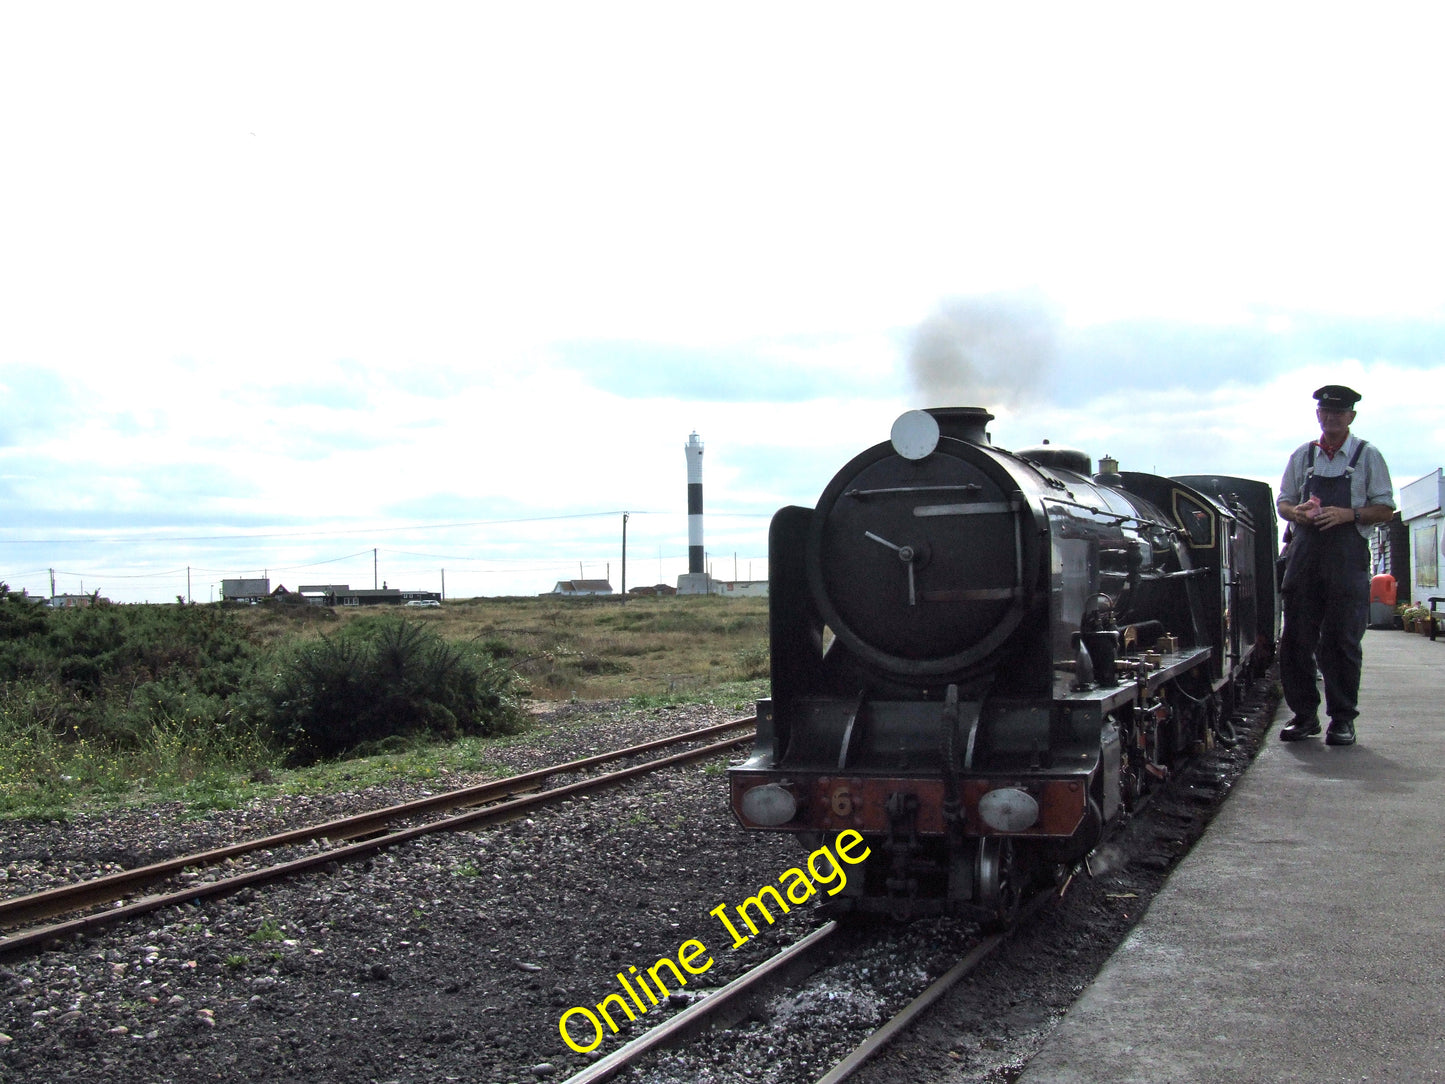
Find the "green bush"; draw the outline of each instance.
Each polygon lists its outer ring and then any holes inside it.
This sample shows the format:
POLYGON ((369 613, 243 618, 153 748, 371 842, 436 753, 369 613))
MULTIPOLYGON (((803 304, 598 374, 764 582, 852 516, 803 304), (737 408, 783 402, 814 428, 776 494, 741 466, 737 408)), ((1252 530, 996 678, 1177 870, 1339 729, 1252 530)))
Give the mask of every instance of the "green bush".
POLYGON ((229 717, 229 699, 252 682, 261 651, 228 612, 216 607, 182 606, 117 606, 98 601, 86 608, 49 610, 27 602, 17 606, 13 594, 0 604, 0 684, 22 683, 33 697, 49 689, 49 716, 59 734, 107 741, 126 749, 145 743, 149 727, 156 721, 184 719, 222 726, 229 717))
POLYGON ((272 648, 227 608, 180 605, 115 606, 97 601, 87 608, 52 610, 0 586, 0 815, 53 813, 93 795, 118 795, 136 788, 181 793, 210 806, 232 804, 245 778, 265 775, 283 760, 304 763, 358 749, 409 748, 431 740, 516 731, 526 717, 516 704, 517 678, 493 653, 475 645, 451 646, 428 627, 392 617, 364 615, 334 639, 289 638, 272 648))
POLYGON ((7 584, 0 582, 0 643, 25 640, 42 632, 46 625, 46 618, 49 611, 44 603, 19 593, 10 592, 7 584))
POLYGON ((525 718, 517 705, 514 673, 482 651, 450 645, 427 626, 393 618, 354 623, 339 635, 293 647, 279 660, 259 708, 277 741, 290 751, 292 762, 307 763, 396 737, 419 736, 447 740, 461 736, 515 732, 525 718))
POLYGON ((770 649, 768 641, 762 640, 753 645, 738 651, 736 656, 740 673, 743 679, 747 680, 768 677, 770 673, 770 649))

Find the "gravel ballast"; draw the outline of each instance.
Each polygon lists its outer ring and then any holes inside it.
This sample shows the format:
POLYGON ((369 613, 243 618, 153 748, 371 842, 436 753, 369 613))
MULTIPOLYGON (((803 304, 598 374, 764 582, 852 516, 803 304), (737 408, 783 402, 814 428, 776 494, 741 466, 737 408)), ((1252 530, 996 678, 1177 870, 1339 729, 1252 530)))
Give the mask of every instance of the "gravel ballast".
MULTIPOLYGON (((153 914, 33 956, 0 959, 0 1081, 176 1082, 246 1078, 261 1081, 528 1081, 563 1078, 822 924, 812 900, 736 948, 710 910, 739 903, 806 857, 788 837, 740 831, 727 808, 725 762, 719 759, 672 769, 490 829, 429 835, 357 863, 333 864, 327 871, 153 914), (685 988, 586 1055, 569 1050, 557 1028, 562 1014, 619 992, 618 976, 677 955, 687 941, 702 941, 685 988)), ((774 996, 741 1025, 650 1060, 633 1080, 810 1081, 957 959, 975 932, 956 922, 920 922, 847 935, 814 985, 774 996)), ((977 980, 1001 984, 978 1014, 976 1035, 944 1057, 971 1074, 956 1079, 1000 1081, 1040 1040, 1143 910, 1171 862, 1207 818, 1208 800, 1184 800, 1158 830, 1137 833, 1113 872, 1084 881, 1007 945, 1002 960, 977 980)), ((460 777, 422 787, 402 782, 343 795, 258 801, 250 807, 185 820, 170 806, 0 826, 0 897, 102 872, 380 806, 474 779, 460 777)), ((557 710, 494 757, 515 772, 727 720, 727 712, 698 706, 638 711, 594 705, 557 710)), ((878 1081, 908 1077, 907 1045, 879 1069, 878 1081)), ((1247 758, 1242 750, 1216 761, 1220 780, 1247 758)), ((585 1046, 592 1028, 575 1017, 570 1033, 585 1046)))
MULTIPOLYGON (((737 830, 726 808, 723 759, 677 768, 492 829, 431 835, 356 864, 146 916, 44 954, 0 961, 0 1080, 180 1081, 245 1077, 261 1080, 513 1080, 565 1073, 590 1061, 563 1045, 557 1019, 572 1004, 592 1005, 616 989, 615 972, 677 954, 681 941, 699 937, 720 947, 708 909, 749 895, 794 861, 787 839, 753 839, 737 830)), ((425 789, 399 784, 326 798, 266 800, 250 808, 183 821, 175 808, 131 810, 58 822, 4 824, 4 896, 16 895, 80 877, 404 800, 438 788, 434 780, 425 789)), ((715 708, 690 707, 646 712, 564 712, 497 754, 513 770, 522 770, 724 721, 731 716, 715 708)), ((803 912, 740 949, 720 955, 688 992, 721 984, 808 929, 811 912, 803 912)))

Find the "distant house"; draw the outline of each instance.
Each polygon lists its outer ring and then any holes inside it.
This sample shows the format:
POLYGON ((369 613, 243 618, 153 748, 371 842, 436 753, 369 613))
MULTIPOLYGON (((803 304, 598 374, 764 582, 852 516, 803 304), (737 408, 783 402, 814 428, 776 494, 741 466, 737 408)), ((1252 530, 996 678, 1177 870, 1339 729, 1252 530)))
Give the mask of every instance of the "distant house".
POLYGON ((344 595, 350 593, 349 585, 306 585, 299 585, 297 592, 310 604, 320 606, 328 606, 335 605, 338 594, 344 595))
MULTIPOLYGON (((52 596, 48 601, 50 607, 59 609, 78 608, 88 608, 97 600, 95 596, 87 595, 61 594, 52 596)), ((109 601, 103 599, 99 601, 109 601)))
POLYGON ((223 601, 240 601, 257 602, 272 595, 269 578, 227 578, 222 580, 221 589, 221 597, 223 601))
POLYGON ((730 596, 759 597, 769 597, 769 580, 751 580, 721 581, 713 580, 711 586, 711 593, 730 596))
POLYGON ((433 601, 440 605, 441 597, 439 592, 394 589, 384 586, 379 589, 353 589, 346 585, 301 585, 297 592, 311 604, 321 606, 363 606, 383 604, 398 605, 415 601, 433 601))
POLYGON ((614 594, 612 586, 608 580, 577 579, 577 580, 558 581, 550 594, 560 596, 572 597, 589 596, 605 596, 614 594))
POLYGON ((769 597, 769 580, 736 580, 732 581, 718 580, 705 573, 687 573, 679 576, 676 593, 682 595, 717 595, 737 597, 769 597))

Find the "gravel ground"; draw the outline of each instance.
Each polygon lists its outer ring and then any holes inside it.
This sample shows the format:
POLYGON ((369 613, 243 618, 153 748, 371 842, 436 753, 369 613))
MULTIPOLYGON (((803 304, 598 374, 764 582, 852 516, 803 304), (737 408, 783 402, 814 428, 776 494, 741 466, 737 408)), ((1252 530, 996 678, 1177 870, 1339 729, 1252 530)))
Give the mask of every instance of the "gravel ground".
MULTIPOLYGON (((676 769, 497 828, 430 836, 330 872, 158 913, 39 956, 0 962, 0 1080, 147 1082, 223 1079, 337 1081, 532 1080, 587 1064, 562 1044, 557 1019, 570 1005, 592 1005, 616 988, 614 974, 635 964, 645 968, 693 937, 724 948, 708 909, 750 895, 793 861, 789 840, 749 838, 736 828, 726 807, 722 761, 676 769)), ((101 872, 110 863, 128 865, 421 795, 422 789, 400 784, 326 799, 271 799, 247 809, 181 821, 175 808, 152 808, 50 823, 7 822, 0 828, 7 895, 101 872)), ((719 709, 691 707, 627 714, 615 709, 561 712, 497 756, 518 770, 727 720, 719 709)), ((720 954, 688 992, 721 984, 806 931, 812 915, 802 911, 741 949, 720 954)))
MULTIPOLYGON (((618 992, 616 975, 677 954, 689 939, 707 946, 671 1007, 723 984, 822 922, 812 905, 799 907, 738 949, 709 911, 752 895, 800 859, 791 839, 739 831, 729 814, 721 762, 678 768, 496 828, 424 837, 361 863, 155 914, 37 956, 0 961, 0 1081, 105 1081, 109 1084, 246 1078, 259 1081, 528 1081, 564 1077, 617 1047, 671 1008, 664 1004, 584 1056, 566 1048, 557 1029, 561 1014, 618 992)), ((923 1059, 964 1073, 953 1080, 1008 1081, 1132 924, 1246 756, 1243 751, 1206 765, 1206 787, 1188 790, 1121 841, 1116 870, 1074 885, 1065 901, 1011 940, 1002 960, 968 985, 975 993, 936 1036, 921 1028, 868 1071, 876 1083, 919 1079, 913 1068, 923 1059)), ((833 964, 807 987, 770 998, 746 1022, 630 1073, 645 1081, 805 1081, 813 1078, 957 959, 974 932, 957 923, 929 922, 848 933, 833 952, 833 964)), ((49 823, 0 824, 1 894, 14 894, 98 872, 418 796, 426 789, 399 783, 342 796, 266 800, 250 808, 186 820, 173 808, 151 808, 49 823)), ((629 713, 614 704, 557 710, 494 758, 517 770, 723 721, 727 714, 701 706, 629 713)), ((585 1045, 591 1029, 575 1020, 572 1033, 585 1045)))
MULTIPOLYGON (((1003 1084, 1014 1079, 1148 907, 1172 867, 1200 835, 1257 748, 1260 734, 1252 732, 1237 749, 1211 754, 1125 827, 1093 860, 1094 876, 1072 880, 1062 900, 1044 908, 1012 934, 995 954, 851 1079, 864 1084, 917 1084, 919 1080, 969 1084, 1003 1084)), ((835 961, 805 986, 774 994, 744 1023, 659 1056, 630 1078, 648 1084, 727 1084, 738 1081, 802 1084, 816 1080, 956 962, 978 941, 978 930, 946 919, 851 929, 832 954, 835 961)))

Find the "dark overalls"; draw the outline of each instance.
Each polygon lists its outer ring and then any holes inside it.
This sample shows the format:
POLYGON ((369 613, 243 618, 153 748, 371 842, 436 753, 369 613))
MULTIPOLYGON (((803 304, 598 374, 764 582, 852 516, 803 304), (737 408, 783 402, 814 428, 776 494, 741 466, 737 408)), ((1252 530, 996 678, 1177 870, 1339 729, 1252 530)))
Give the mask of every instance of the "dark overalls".
MULTIPOLYGON (((1356 718, 1362 659, 1362 639, 1368 623, 1369 597, 1369 546, 1352 523, 1325 530, 1294 526, 1283 583, 1284 625, 1280 643, 1280 676, 1286 702, 1299 719, 1317 718, 1320 696, 1315 679, 1316 659, 1324 681, 1326 709, 1331 720, 1352 721, 1356 718)), ((1322 506, 1352 507, 1351 479, 1366 442, 1360 441, 1341 477, 1317 477, 1314 472, 1315 446, 1310 446, 1306 477, 1300 504, 1317 495, 1322 506)))

